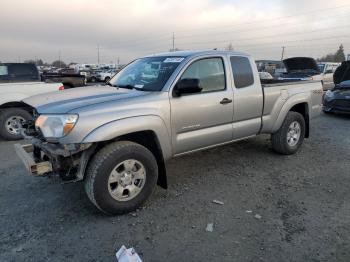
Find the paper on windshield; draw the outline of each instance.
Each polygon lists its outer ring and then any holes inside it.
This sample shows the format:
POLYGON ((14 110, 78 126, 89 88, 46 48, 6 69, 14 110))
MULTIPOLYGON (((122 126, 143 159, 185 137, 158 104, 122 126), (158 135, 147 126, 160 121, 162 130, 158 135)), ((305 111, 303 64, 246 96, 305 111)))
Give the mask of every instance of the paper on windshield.
POLYGON ((172 58, 167 58, 162 62, 167 63, 179 63, 183 61, 184 59, 184 57, 170 57, 172 58))

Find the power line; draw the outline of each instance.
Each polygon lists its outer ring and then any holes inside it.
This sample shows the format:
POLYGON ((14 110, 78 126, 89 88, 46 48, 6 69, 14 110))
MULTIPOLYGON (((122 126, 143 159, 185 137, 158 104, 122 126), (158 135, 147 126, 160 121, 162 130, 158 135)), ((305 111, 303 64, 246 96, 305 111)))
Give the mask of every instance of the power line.
MULTIPOLYGON (((259 26, 252 28, 242 28, 240 29, 227 31, 221 32, 208 33, 208 32, 201 34, 194 34, 182 36, 178 36, 177 38, 180 39, 187 38, 191 38, 195 36, 208 36, 210 33, 210 36, 217 35, 233 33, 242 32, 257 31, 261 31, 262 29, 266 29, 278 27, 280 28, 285 25, 289 25, 290 24, 294 27, 302 25, 310 25, 310 22, 308 21, 306 22, 297 23, 293 22, 292 24, 290 22, 286 23, 272 25, 266 26, 259 26)), ((336 18, 343 17, 347 17, 350 15, 347 13, 341 16, 337 16, 336 18)), ((334 20, 334 18, 332 17, 328 17, 328 19, 325 19, 321 22, 324 22, 331 19, 334 20)))
MULTIPOLYGON (((318 9, 314 10, 286 16, 281 16, 276 18, 266 19, 254 20, 256 21, 242 23, 238 24, 223 25, 209 28, 205 28, 201 29, 206 31, 211 30, 216 30, 226 28, 235 28, 239 26, 248 25, 253 25, 257 23, 264 23, 272 21, 276 21, 278 20, 301 16, 314 13, 327 12, 338 9, 348 7, 350 6, 350 4, 346 4, 348 5, 343 5, 330 8, 318 9)), ((119 41, 118 44, 120 45, 127 44, 129 48, 131 42, 131 45, 137 45, 142 44, 145 42, 151 41, 151 42, 155 41, 159 42, 159 39, 164 39, 168 38, 170 34, 168 34, 170 33, 158 36, 153 36, 145 37, 141 39, 130 40, 126 41, 119 41)), ((177 30, 174 32, 191 32, 198 31, 200 30, 187 29, 185 30, 177 30)))
MULTIPOLYGON (((286 16, 281 16, 276 18, 266 19, 254 20, 256 21, 242 23, 234 25, 223 25, 218 27, 222 28, 224 27, 228 27, 232 28, 232 26, 238 26, 252 24, 264 22, 264 23, 270 21, 274 21, 288 18, 301 16, 314 13, 327 12, 331 11, 329 10, 341 9, 339 8, 349 7, 350 5, 350 4, 346 4, 346 5, 337 6, 329 8, 317 9, 312 10, 303 12, 299 12, 299 13, 286 16)), ((216 30, 218 29, 217 25, 216 27, 206 28, 202 30, 216 30)), ((186 29, 184 30, 178 30, 175 32, 181 32, 192 31, 194 30, 186 29)))

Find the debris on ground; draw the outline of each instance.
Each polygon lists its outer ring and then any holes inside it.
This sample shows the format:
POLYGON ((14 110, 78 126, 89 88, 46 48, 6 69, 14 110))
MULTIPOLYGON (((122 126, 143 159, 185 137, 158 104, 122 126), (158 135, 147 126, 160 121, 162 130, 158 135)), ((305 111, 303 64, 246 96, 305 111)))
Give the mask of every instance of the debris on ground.
POLYGON ((246 210, 246 213, 252 213, 252 210, 246 210))
POLYGON ((142 262, 141 258, 139 256, 136 252, 134 248, 132 247, 128 249, 123 245, 122 246, 119 250, 118 250, 116 254, 117 260, 119 262, 142 262))
POLYGON ((254 216, 256 219, 261 219, 263 217, 261 215, 257 214, 254 216))
POLYGON ((224 205, 224 202, 217 200, 214 199, 212 202, 216 204, 223 205, 224 205))
POLYGON ((208 225, 207 223, 206 231, 209 232, 213 232, 214 224, 213 223, 209 223, 208 225))

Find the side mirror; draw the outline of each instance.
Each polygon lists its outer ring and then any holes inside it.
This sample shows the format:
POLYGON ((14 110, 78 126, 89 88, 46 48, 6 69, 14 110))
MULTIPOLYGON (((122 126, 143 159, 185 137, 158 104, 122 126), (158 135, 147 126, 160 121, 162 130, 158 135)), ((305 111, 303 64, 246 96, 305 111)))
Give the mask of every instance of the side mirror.
POLYGON ((194 79, 187 78, 189 79, 183 79, 178 82, 175 86, 173 90, 173 95, 177 97, 181 96, 183 94, 187 94, 198 93, 202 91, 202 88, 200 87, 200 83, 199 79, 194 79))

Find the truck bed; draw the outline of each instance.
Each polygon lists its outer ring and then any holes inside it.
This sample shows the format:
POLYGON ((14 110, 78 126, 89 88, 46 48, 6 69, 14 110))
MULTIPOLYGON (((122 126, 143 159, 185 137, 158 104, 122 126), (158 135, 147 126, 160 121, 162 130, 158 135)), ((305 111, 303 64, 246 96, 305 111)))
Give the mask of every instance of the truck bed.
POLYGON ((307 100, 310 106, 309 111, 309 115, 310 119, 319 114, 321 109, 322 99, 322 83, 319 81, 283 81, 277 80, 276 82, 267 84, 262 84, 262 88, 264 95, 264 105, 262 117, 262 123, 263 127, 261 131, 262 133, 271 131, 276 122, 283 107, 290 101, 299 101, 296 97, 292 100, 288 99, 293 96, 297 96, 304 99, 304 101, 307 100))

